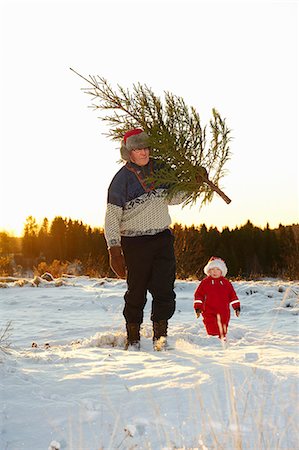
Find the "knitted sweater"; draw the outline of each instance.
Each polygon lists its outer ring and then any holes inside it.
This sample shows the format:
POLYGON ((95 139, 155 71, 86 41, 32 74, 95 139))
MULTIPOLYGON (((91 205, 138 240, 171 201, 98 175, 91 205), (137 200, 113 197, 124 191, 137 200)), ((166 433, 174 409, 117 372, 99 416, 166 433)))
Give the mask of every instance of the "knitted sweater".
POLYGON ((166 194, 167 186, 163 185, 156 188, 152 185, 147 184, 145 180, 150 174, 152 170, 157 170, 157 163, 153 159, 146 166, 141 167, 131 162, 128 163, 119 170, 113 178, 108 190, 108 196, 104 230, 108 248, 121 245, 121 236, 129 236, 152 235, 156 234, 168 228, 171 223, 171 220, 168 209, 168 205, 180 204, 184 200, 185 194, 183 193, 170 200, 166 198, 166 194))

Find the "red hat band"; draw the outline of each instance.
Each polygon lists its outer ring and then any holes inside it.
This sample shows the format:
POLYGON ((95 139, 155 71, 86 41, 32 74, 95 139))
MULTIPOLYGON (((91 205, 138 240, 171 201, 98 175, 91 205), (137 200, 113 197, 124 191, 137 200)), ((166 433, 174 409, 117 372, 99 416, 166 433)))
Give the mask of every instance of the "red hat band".
POLYGON ((127 140, 127 139, 132 136, 137 135, 143 132, 143 130, 141 129, 133 129, 131 130, 130 130, 125 133, 124 138, 123 137, 125 144, 127 140))

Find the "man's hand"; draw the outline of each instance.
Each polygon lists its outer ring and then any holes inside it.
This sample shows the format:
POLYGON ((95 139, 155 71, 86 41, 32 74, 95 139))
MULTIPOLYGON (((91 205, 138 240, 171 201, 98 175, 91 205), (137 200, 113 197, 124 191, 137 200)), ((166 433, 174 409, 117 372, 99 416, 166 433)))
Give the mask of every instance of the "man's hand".
POLYGON ((198 309, 196 309, 195 312, 197 318, 199 318, 201 313, 202 312, 198 309))
POLYGON ((122 248, 119 246, 113 246, 115 247, 110 247, 109 252, 110 266, 114 273, 120 278, 125 278, 126 276, 126 269, 124 256, 122 252, 122 248))
POLYGON ((235 310, 235 314, 238 318, 240 315, 240 308, 236 308, 235 310))

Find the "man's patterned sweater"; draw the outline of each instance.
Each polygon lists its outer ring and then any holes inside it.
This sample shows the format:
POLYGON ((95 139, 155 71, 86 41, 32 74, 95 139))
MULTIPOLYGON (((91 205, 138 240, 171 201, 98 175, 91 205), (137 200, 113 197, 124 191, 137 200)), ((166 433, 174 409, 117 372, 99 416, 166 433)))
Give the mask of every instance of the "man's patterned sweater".
POLYGON ((150 175, 151 171, 157 169, 157 163, 153 159, 146 166, 142 167, 130 162, 121 168, 114 177, 108 189, 108 199, 105 220, 105 236, 108 248, 121 245, 121 236, 129 236, 152 235, 156 234, 168 228, 171 223, 171 220, 168 209, 168 205, 172 205, 179 204, 183 201, 186 194, 181 193, 170 200, 166 198, 166 186, 161 185, 157 189, 146 183, 146 178, 150 175))

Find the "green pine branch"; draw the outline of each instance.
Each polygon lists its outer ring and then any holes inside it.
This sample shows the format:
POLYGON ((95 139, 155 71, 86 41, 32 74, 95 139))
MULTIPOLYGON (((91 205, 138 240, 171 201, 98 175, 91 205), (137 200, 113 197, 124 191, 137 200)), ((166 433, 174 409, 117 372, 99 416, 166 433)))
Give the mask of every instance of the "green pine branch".
MULTIPOLYGON (((105 134, 112 140, 121 141, 126 131, 133 128, 142 128, 148 135, 153 157, 164 163, 149 181, 153 181, 156 185, 165 184, 169 185, 168 194, 171 198, 181 191, 186 193, 184 205, 193 204, 199 200, 204 204, 212 200, 214 192, 222 193, 218 187, 219 182, 226 172, 224 167, 230 156, 230 130, 216 109, 212 109, 212 117, 209 123, 210 140, 207 135, 207 126, 202 127, 199 115, 195 108, 187 105, 182 97, 176 96, 169 92, 165 92, 164 102, 146 85, 138 84, 133 85, 132 92, 118 85, 114 91, 105 78, 98 76, 90 76, 86 78, 75 71, 71 69, 88 83, 89 87, 82 89, 85 93, 91 96, 91 108, 105 113, 100 118, 108 124, 110 130, 105 134)), ((227 202, 231 201, 224 195, 227 202)))

